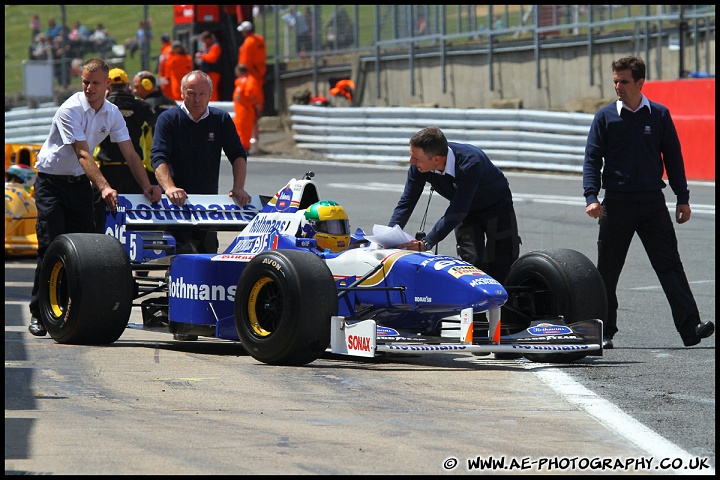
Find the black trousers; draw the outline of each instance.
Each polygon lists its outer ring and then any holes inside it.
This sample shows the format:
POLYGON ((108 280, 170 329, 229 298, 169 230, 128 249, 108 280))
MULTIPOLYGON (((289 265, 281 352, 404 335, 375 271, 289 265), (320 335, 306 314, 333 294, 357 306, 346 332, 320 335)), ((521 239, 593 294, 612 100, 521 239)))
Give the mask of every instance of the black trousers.
POLYGON ((470 212, 455 230, 458 257, 479 268, 503 284, 509 272, 511 266, 519 255, 519 247, 522 242, 518 232, 517 222, 514 208, 511 204, 506 207, 488 212, 470 212))
POLYGON ((86 176, 78 177, 59 176, 40 173, 35 183, 35 201, 38 215, 36 225, 36 231, 38 239, 38 248, 37 261, 30 305, 30 314, 39 319, 38 293, 40 272, 45 253, 53 240, 61 234, 70 233, 90 233, 94 232, 93 209, 93 195, 91 183, 86 176))
POLYGON ((598 260, 597 267, 603 279, 607 293, 608 303, 608 317, 604 326, 605 337, 612 337, 617 331, 617 285, 633 237, 636 232, 641 241, 670 305, 675 326, 682 338, 694 338, 694 327, 700 323, 699 311, 691 290, 680 258, 675 230, 664 197, 646 202, 632 202, 607 199, 603 201, 603 215, 599 221, 598 252, 598 260))

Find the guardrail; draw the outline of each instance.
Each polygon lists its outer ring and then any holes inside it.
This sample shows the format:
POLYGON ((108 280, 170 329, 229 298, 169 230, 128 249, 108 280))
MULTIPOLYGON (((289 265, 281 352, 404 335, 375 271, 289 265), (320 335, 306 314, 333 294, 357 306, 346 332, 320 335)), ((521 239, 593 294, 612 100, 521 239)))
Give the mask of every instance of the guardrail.
POLYGON ((442 129, 449 141, 474 144, 483 149, 498 167, 575 172, 581 172, 586 141, 593 114, 526 110, 486 109, 406 108, 398 107, 351 107, 345 108, 293 105, 290 108, 293 137, 298 147, 323 154, 329 159, 354 162, 407 163, 409 156, 409 138, 420 129, 427 126, 436 126, 442 129))
MULTIPOLYGON (((328 160, 354 162, 408 164, 410 137, 424 126, 440 127, 450 141, 473 144, 483 149, 500 168, 561 171, 581 173, 587 134, 593 118, 592 114, 541 111, 518 109, 458 109, 436 108, 370 107, 328 107, 293 105, 290 108, 293 137, 298 147, 324 155, 328 160)), ((46 138, 57 106, 43 104, 37 109, 20 108, 5 112, 5 143, 42 144, 46 138)), ((211 105, 233 113, 232 102, 212 102, 211 105)))
POLYGON ((39 108, 34 109, 23 107, 10 110, 5 112, 5 143, 22 144, 42 144, 48 136, 52 119, 58 108, 51 102, 42 104, 39 108))

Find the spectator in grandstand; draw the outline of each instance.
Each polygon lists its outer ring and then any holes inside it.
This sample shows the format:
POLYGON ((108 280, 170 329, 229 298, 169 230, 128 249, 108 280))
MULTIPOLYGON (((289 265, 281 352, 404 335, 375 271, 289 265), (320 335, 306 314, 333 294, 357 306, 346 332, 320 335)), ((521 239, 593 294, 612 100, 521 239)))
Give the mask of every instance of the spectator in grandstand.
POLYGON ((41 32, 36 36, 34 41, 30 48, 30 60, 45 60, 52 59, 52 44, 48 40, 48 36, 44 33, 41 32))
POLYGON ((87 40, 89 35, 88 29, 79 21, 75 21, 71 30, 69 34, 69 39, 73 42, 83 42, 87 40))
POLYGON ((344 48, 352 45, 354 37, 353 30, 353 25, 346 10, 342 5, 335 6, 335 11, 329 20, 326 25, 326 49, 344 48))
POLYGON ((427 32, 427 21, 424 13, 419 11, 418 15, 417 24, 415 34, 416 36, 425 35, 427 32))
POLYGON ((61 25, 57 24, 55 18, 50 18, 48 21, 48 26, 45 32, 50 39, 52 40, 62 32, 62 28, 61 25))
POLYGON ((296 42, 295 42, 297 54, 311 49, 311 45, 309 45, 309 28, 306 20, 301 12, 295 10, 295 8, 291 6, 288 11, 282 17, 288 28, 294 30, 296 42))
POLYGON ((30 20, 29 25, 30 30, 31 28, 31 40, 34 41, 37 36, 41 31, 41 25, 39 15, 38 13, 33 13, 30 20))
POLYGON ((98 23, 94 32, 89 35, 88 39, 91 43, 93 48, 101 58, 105 58, 112 45, 113 41, 110 37, 109 34, 102 23, 98 23))
POLYGON ((52 40, 51 49, 53 64, 54 75, 59 85, 64 86, 69 85, 72 56, 71 46, 71 42, 66 38, 65 34, 61 33, 52 40))
POLYGON ((145 21, 138 21, 138 27, 136 35, 138 47, 142 53, 146 43, 147 41, 148 47, 153 39, 152 31, 149 28, 145 21))

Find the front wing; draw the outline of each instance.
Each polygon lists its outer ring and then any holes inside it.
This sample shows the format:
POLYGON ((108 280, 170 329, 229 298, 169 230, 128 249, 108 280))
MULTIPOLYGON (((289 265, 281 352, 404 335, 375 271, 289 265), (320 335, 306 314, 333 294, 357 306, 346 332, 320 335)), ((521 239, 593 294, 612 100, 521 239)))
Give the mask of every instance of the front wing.
POLYGON ((523 331, 509 335, 499 336, 500 322, 490 326, 489 337, 473 338, 472 323, 472 309, 466 309, 460 315, 458 321, 460 327, 455 338, 414 335, 406 332, 399 332, 380 326, 372 319, 360 321, 347 321, 345 317, 339 316, 332 317, 331 328, 331 351, 335 354, 363 357, 374 357, 380 352, 406 353, 411 354, 462 352, 485 354, 493 353, 546 354, 571 354, 602 355, 603 322, 597 319, 587 320, 567 325, 560 319, 534 321, 523 331))

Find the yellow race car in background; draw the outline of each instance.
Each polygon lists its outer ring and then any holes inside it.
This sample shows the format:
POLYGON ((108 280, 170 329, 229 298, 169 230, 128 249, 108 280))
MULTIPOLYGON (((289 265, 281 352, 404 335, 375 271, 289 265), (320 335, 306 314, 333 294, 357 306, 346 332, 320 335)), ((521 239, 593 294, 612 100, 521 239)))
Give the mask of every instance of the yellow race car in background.
POLYGON ((37 217, 33 185, 37 176, 37 172, 34 168, 35 159, 41 145, 26 145, 6 144, 5 151, 5 256, 29 256, 37 254, 38 242, 35 228, 37 217))

